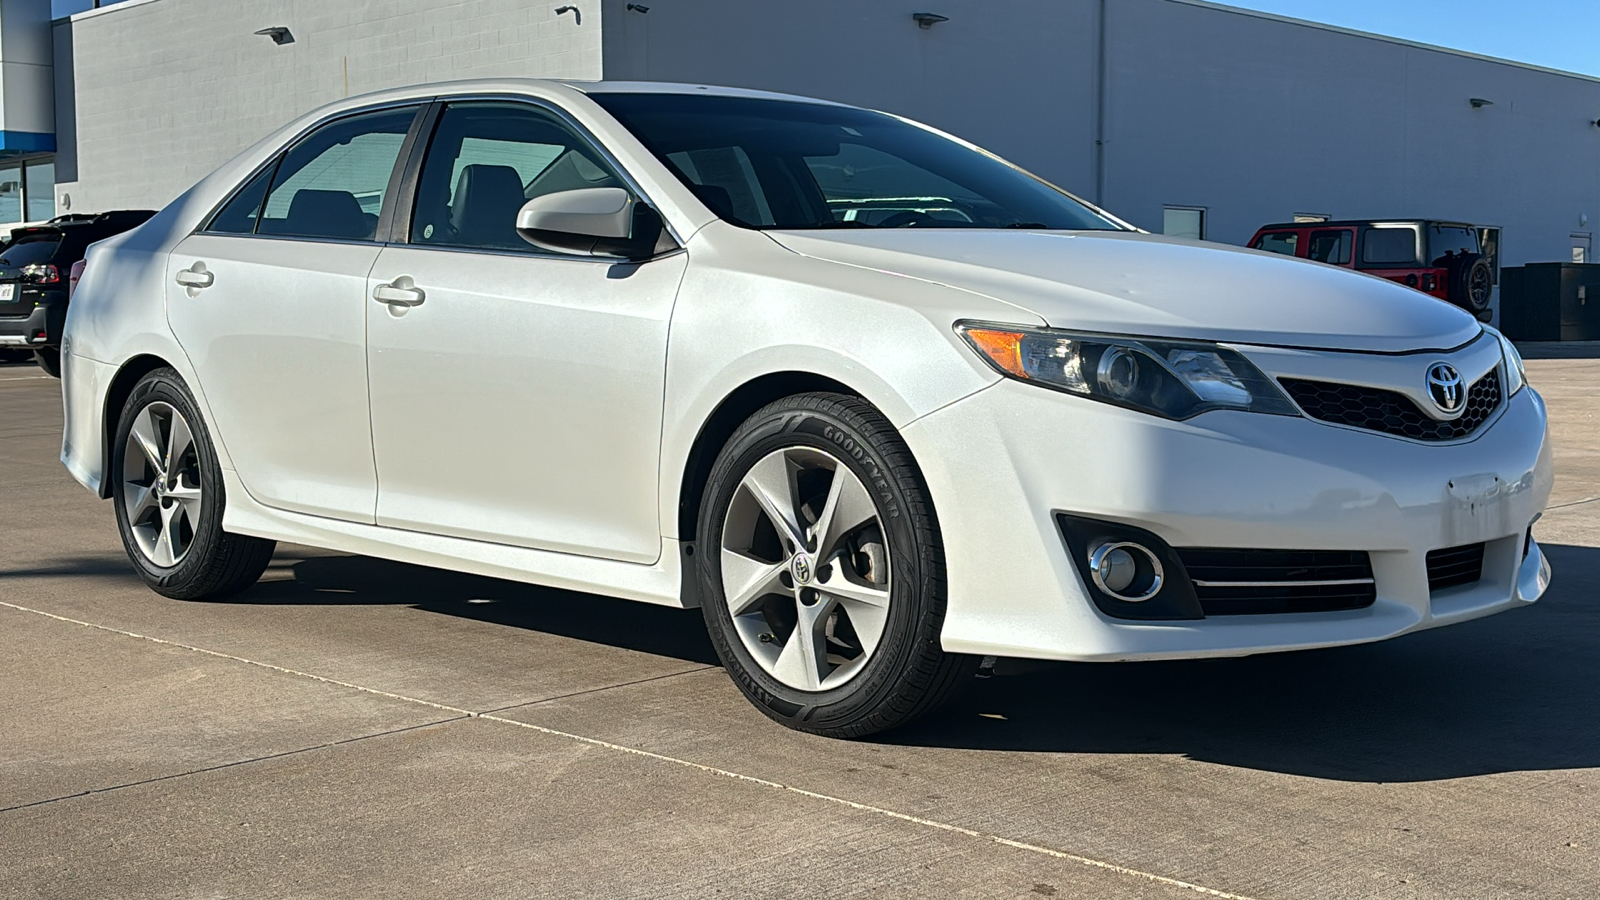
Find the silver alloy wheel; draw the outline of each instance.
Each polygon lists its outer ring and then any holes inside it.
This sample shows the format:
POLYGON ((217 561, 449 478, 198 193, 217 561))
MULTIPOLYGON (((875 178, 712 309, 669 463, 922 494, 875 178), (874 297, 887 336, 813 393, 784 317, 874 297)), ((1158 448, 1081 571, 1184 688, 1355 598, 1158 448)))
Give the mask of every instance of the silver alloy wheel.
POLYGON ((129 528, 141 553, 154 565, 165 568, 176 566, 185 556, 193 543, 204 504, 199 469, 192 431, 181 413, 168 403, 156 400, 139 411, 134 419, 125 448, 122 471, 123 497, 129 528))
POLYGON ((890 551, 874 499, 851 469, 832 455, 810 447, 790 447, 771 452, 750 468, 737 489, 724 519, 720 552, 722 590, 743 646, 767 673, 789 687, 812 692, 836 688, 858 675, 872 656, 884 634, 890 605, 890 551))

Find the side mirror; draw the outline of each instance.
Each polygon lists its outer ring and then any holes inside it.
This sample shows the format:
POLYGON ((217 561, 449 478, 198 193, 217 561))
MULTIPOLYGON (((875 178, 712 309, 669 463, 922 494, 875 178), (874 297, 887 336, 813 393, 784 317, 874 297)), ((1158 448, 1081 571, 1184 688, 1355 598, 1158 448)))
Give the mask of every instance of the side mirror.
POLYGON ((519 211, 516 220, 516 230, 524 240, 538 248, 559 253, 572 253, 628 260, 643 260, 655 255, 664 235, 664 226, 660 214, 622 188, 588 188, 556 192, 529 200, 519 211))

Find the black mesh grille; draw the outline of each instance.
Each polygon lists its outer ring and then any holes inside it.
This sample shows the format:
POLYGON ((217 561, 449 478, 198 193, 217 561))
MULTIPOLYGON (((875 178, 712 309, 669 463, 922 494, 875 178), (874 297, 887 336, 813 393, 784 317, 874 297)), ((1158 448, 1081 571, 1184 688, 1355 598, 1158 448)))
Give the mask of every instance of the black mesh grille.
POLYGON ((1479 543, 1455 548, 1434 550, 1428 553, 1426 559, 1430 591, 1438 591, 1448 588, 1474 584, 1482 578, 1485 544, 1479 543))
POLYGON ((1357 609, 1372 605, 1376 596, 1368 553, 1355 551, 1242 550, 1234 549, 1182 549, 1177 551, 1191 580, 1205 616, 1317 612, 1357 609), (1356 581, 1356 584, 1313 584, 1312 582, 1356 581), (1243 584, 1260 582, 1308 582, 1303 584, 1243 584))
POLYGON ((1427 415, 1408 397, 1397 392, 1376 388, 1288 378, 1280 379, 1283 386, 1307 415, 1319 420, 1421 440, 1440 441, 1460 439, 1476 432, 1501 404, 1501 391, 1498 370, 1493 370, 1472 385, 1468 392, 1465 413, 1453 422, 1441 422, 1427 415))

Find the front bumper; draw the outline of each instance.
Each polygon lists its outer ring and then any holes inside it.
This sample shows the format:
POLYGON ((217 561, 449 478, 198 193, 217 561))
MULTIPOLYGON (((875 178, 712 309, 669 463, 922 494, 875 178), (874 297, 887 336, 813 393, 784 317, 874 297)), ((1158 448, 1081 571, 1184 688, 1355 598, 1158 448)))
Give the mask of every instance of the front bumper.
POLYGON ((1006 380, 910 424, 904 432, 930 486, 945 544, 949 597, 942 643, 950 652, 1066 660, 1125 660, 1229 656, 1369 642, 1503 611, 1538 600, 1549 580, 1549 564, 1525 535, 1547 501, 1554 478, 1543 401, 1532 389, 1523 389, 1473 440, 1451 444, 1425 444, 1303 419, 1221 411, 1173 422, 1019 383, 1006 380), (1174 547, 1368 551, 1378 598, 1367 608, 1338 612, 1214 617, 1184 621, 1141 622, 1108 617, 1095 606, 1065 546, 1057 519, 1061 513, 1145 528, 1174 547), (1428 551, 1485 542, 1484 577, 1475 584, 1430 593, 1425 561, 1428 551))

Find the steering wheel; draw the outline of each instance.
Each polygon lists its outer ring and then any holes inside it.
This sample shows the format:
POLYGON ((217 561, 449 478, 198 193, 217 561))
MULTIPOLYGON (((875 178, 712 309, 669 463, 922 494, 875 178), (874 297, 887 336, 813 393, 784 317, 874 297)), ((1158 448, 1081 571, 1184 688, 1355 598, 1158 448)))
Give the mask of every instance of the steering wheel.
POLYGON ((938 217, 922 212, 910 210, 897 213, 883 220, 877 227, 884 228, 918 227, 939 222, 938 217))

